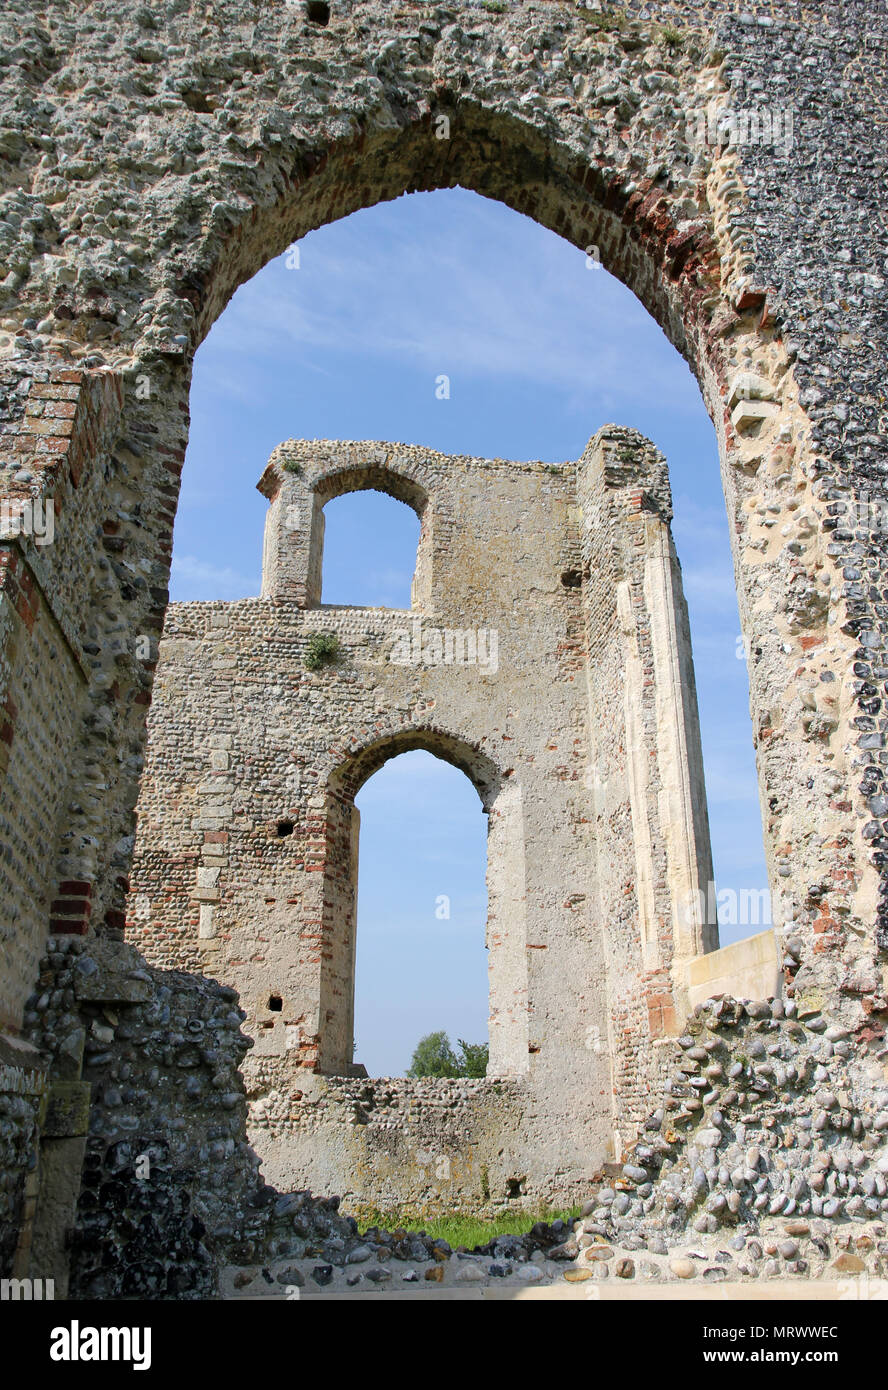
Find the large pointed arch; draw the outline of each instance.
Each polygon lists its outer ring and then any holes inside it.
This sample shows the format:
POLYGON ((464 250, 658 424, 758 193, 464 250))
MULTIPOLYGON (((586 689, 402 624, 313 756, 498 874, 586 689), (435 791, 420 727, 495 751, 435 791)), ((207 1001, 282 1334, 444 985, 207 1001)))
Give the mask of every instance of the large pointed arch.
MULTIPOLYGON (((143 312, 118 333, 129 382, 149 370, 151 398, 127 391, 114 455, 141 501, 139 512, 115 521, 115 544, 139 556, 159 574, 168 568, 177 482, 186 443, 187 396, 192 354, 239 284, 312 228, 407 191, 463 186, 522 211, 600 260, 634 292, 693 368, 716 428, 732 535, 753 710, 762 798, 772 801, 774 784, 805 787, 836 774, 840 752, 806 736, 801 696, 786 708, 800 659, 827 639, 827 607, 805 602, 794 550, 764 556, 753 532, 756 507, 804 504, 804 515, 824 520, 824 502, 812 489, 818 470, 812 438, 766 292, 750 280, 748 257, 735 247, 723 212, 738 188, 729 159, 715 163, 712 151, 679 140, 664 167, 662 151, 641 124, 632 126, 631 139, 612 140, 597 87, 626 52, 611 53, 584 101, 585 114, 555 103, 545 114, 520 115, 478 71, 468 83, 416 72, 410 43, 383 72, 372 104, 331 92, 326 114, 297 136, 291 132, 239 162, 214 154, 201 192, 189 184, 187 207, 173 195, 159 205, 158 239, 170 247, 154 268, 132 275, 132 290, 143 276, 143 312), (770 736, 770 712, 780 707, 792 733, 778 744, 770 736), (774 623, 762 593, 783 592, 786 618, 774 623), (450 137, 438 140, 438 114, 447 116, 450 137)), ((82 698, 85 733, 72 769, 63 844, 58 827, 45 838, 60 845, 57 881, 71 879, 66 846, 72 842, 88 846, 78 876, 94 883, 92 922, 117 922, 123 907, 123 879, 111 861, 137 796, 137 778, 124 763, 104 796, 86 804, 74 794, 108 738, 97 708, 106 704, 106 672, 82 698)), ((817 910, 786 894, 778 866, 790 858, 806 881, 832 879, 831 841, 775 816, 764 830, 778 928, 789 912, 800 925, 817 910)), ((98 621, 107 606, 137 634, 157 633, 164 613, 158 585, 105 597, 103 575, 90 607, 98 621)), ((115 738, 136 744, 140 740, 147 673, 140 668, 132 680, 116 671, 115 738)), ((830 661, 851 659, 855 638, 835 623, 829 630, 830 661)), ((842 580, 814 525, 800 545, 818 549, 811 562, 842 580)), ((688 55, 677 63, 690 102, 696 73, 688 55)), ((861 870, 855 845, 853 868, 842 859, 842 881, 861 870)))

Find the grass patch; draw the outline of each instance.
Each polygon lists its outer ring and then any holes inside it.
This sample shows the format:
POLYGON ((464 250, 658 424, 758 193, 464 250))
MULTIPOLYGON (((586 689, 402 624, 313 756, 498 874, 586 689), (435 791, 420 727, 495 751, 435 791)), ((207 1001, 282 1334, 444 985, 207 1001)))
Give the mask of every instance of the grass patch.
POLYGON ((627 19, 625 11, 620 10, 612 11, 596 11, 582 7, 579 11, 579 15, 587 26, 587 30, 592 29, 604 32, 620 32, 626 27, 627 19))
POLYGON ((684 42, 684 34, 672 25, 664 25, 659 32, 659 37, 662 42, 669 47, 677 48, 682 46, 684 42))
POLYGON ((350 1214, 355 1216, 362 1231, 373 1226, 389 1232, 399 1230, 423 1233, 433 1239, 444 1239, 454 1250, 462 1246, 470 1250, 501 1235, 522 1235, 527 1233, 533 1225, 541 1221, 549 1224, 559 1218, 566 1221, 579 1215, 580 1206, 568 1210, 542 1207, 534 1210, 524 1208, 487 1218, 458 1213, 441 1216, 425 1216, 407 1209, 380 1211, 370 1207, 357 1208, 350 1214))

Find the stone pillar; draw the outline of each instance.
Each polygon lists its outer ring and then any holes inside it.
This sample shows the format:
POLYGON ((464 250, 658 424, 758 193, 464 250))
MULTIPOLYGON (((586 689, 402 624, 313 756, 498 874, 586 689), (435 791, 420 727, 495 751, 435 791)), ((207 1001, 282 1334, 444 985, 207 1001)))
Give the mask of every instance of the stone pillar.
POLYGON ((687 965, 692 958, 718 946, 716 923, 705 921, 712 865, 696 696, 687 612, 670 526, 672 511, 666 462, 650 442, 635 431, 608 425, 593 438, 578 465, 591 739, 588 781, 593 793, 600 920, 607 971, 612 1049, 621 1133, 639 1117, 655 1063, 650 1045, 679 1031, 687 1011, 687 965))
POLYGON ((324 523, 323 503, 306 479, 300 463, 287 457, 284 446, 274 453, 257 486, 270 503, 266 519, 264 537, 261 598, 292 599, 299 607, 315 607, 321 600, 324 523))
POLYGON ((695 956, 719 948, 717 920, 707 914, 713 870, 696 690, 687 607, 682 588, 681 573, 668 520, 648 515, 644 519, 645 550, 644 591, 653 652, 657 750, 661 787, 658 804, 661 831, 666 842, 673 929, 673 980, 685 992, 687 963, 695 956))
POLYGON ((355 1055, 354 1043, 355 987, 359 866, 360 812, 356 805, 351 806, 349 879, 351 888, 351 900, 350 909, 347 913, 348 943, 350 949, 349 972, 351 987, 343 999, 345 1036, 350 1045, 348 1057, 348 1072, 354 1071, 355 1055))
POLYGON ((319 1009, 317 1070, 327 1074, 343 1076, 352 1074, 354 1037, 354 975, 356 932, 358 840, 360 817, 352 799, 330 792, 327 797, 326 828, 322 882, 323 894, 319 981, 319 1009))
POLYGON ((520 785, 509 781, 500 788, 489 810, 487 887, 488 891, 487 944, 490 993, 488 1076, 520 1076, 528 1071, 528 984, 524 820, 520 785))

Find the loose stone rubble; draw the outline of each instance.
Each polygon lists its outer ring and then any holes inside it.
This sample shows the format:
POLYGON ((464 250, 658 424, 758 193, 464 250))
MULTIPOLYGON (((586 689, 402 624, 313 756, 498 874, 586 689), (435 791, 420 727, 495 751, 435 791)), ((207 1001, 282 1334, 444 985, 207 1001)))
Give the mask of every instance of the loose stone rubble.
POLYGON ((525 1236, 500 1236, 471 1253, 415 1232, 360 1231, 355 1217, 341 1214, 339 1197, 313 1198, 309 1192, 281 1193, 265 1183, 246 1135, 246 1098, 239 1065, 250 1046, 233 990, 176 972, 145 969, 131 947, 119 948, 112 973, 72 937, 54 940, 25 1015, 30 1035, 66 1082, 55 1082, 55 1104, 86 1115, 84 1093, 92 1092, 73 1247, 70 1293, 84 1297, 294 1297, 293 1290, 360 1291, 422 1281, 458 1285, 503 1279, 517 1284, 611 1278, 648 1280, 884 1277, 888 1272, 888 1098, 883 1055, 852 1072, 854 1051, 846 1031, 811 1010, 799 1018, 792 1000, 742 1003, 725 997, 698 1007, 671 1051, 668 1081, 626 1162, 598 1186, 575 1221, 536 1224, 525 1236))

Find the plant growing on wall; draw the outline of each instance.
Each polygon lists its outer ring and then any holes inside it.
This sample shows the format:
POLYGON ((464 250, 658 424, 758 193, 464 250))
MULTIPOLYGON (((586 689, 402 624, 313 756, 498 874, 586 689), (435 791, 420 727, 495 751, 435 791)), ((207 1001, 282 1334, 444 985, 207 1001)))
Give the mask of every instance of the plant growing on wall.
POLYGON ((317 671, 326 666, 333 665, 340 659, 341 651, 339 640, 336 634, 328 632, 313 633, 309 639, 303 665, 310 671, 317 671))

